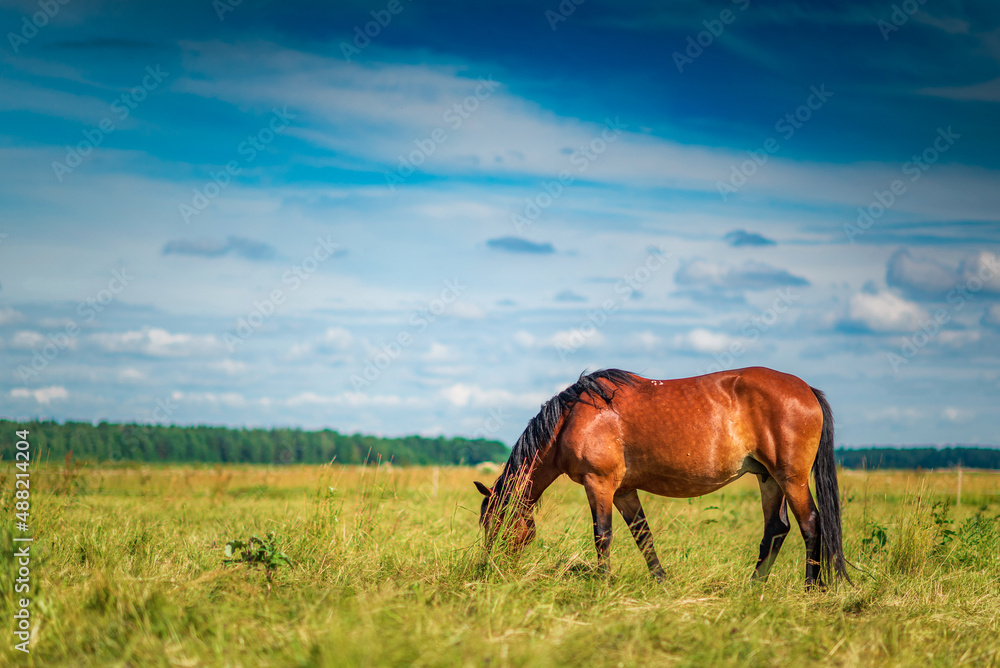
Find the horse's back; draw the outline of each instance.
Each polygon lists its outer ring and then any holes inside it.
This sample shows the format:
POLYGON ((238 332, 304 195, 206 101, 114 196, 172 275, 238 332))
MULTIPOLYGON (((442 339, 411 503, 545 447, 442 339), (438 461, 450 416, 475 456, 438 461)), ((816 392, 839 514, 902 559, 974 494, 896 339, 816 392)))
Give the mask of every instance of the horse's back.
POLYGON ((575 478, 589 469, 616 469, 622 485, 668 496, 696 496, 710 492, 755 469, 747 466, 759 462, 770 471, 799 466, 806 458, 811 466, 822 427, 822 412, 809 384, 794 376, 758 366, 675 380, 656 380, 637 377, 634 385, 617 388, 611 411, 580 403, 567 419, 562 448, 567 460, 584 460, 566 471, 575 478))

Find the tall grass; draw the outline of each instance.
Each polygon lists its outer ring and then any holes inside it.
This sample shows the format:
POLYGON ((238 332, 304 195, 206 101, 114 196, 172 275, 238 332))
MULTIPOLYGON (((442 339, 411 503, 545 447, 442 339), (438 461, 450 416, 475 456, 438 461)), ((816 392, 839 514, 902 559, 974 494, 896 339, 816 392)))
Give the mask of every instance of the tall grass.
MULTIPOLYGON (((847 557, 858 565, 855 588, 835 584, 825 592, 804 591, 804 547, 796 530, 788 537, 766 585, 749 583, 763 526, 755 480, 742 480, 713 495, 691 500, 642 497, 668 581, 656 585, 620 517, 616 517, 610 581, 597 576, 590 513, 582 488, 560 479, 545 495, 536 513, 538 537, 516 560, 486 556, 477 519, 481 498, 471 481, 491 477, 469 468, 180 466, 66 469, 55 465, 32 473, 33 621, 37 629, 29 657, 13 650, 12 634, 0 647, 2 665, 132 666, 571 665, 790 665, 824 661, 836 665, 1000 665, 1000 474, 964 471, 962 506, 956 506, 953 473, 841 472, 847 557), (225 541, 274 532, 294 564, 278 570, 268 596, 264 571, 222 564, 225 541)), ((8 621, 12 613, 12 471, 0 472, 4 522, 0 535, 0 611, 8 621)))

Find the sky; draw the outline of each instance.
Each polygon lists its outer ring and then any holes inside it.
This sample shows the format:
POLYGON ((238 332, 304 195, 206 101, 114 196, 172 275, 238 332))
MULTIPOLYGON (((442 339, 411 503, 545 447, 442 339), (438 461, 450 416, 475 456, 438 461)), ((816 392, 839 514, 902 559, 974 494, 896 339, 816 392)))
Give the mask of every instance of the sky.
POLYGON ((541 403, 586 371, 615 366, 663 380, 759 364, 792 373, 829 394, 841 444, 1000 443, 1000 6, 990 2, 611 2, 600 0, 501 2, 187 0, 165 3, 28 0, 0 2, 0 331, 2 415, 9 418, 331 428, 346 432, 487 437, 512 443, 541 403))

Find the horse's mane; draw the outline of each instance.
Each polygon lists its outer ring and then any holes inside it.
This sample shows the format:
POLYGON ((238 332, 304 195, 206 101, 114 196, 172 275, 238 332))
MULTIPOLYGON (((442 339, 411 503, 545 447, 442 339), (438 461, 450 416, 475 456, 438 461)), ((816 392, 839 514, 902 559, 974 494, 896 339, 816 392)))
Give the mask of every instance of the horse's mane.
POLYGON ((631 386, 636 383, 636 376, 620 369, 606 369, 587 374, 582 374, 577 381, 543 404, 538 414, 532 418, 513 447, 509 458, 496 482, 494 488, 505 501, 514 489, 518 477, 534 459, 536 455, 552 441, 557 426, 564 413, 577 403, 589 396, 591 405, 598 407, 598 399, 610 408, 617 387, 624 385, 631 386), (600 380, 608 380, 613 388, 606 387, 600 380))

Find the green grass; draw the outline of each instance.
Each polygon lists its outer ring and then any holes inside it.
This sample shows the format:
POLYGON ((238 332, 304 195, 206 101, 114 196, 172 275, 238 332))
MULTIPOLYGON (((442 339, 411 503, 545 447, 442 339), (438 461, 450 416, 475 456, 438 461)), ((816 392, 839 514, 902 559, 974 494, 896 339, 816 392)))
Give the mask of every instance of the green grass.
MULTIPOLYGON (((515 564, 500 564, 483 556, 477 521, 480 497, 471 482, 495 477, 469 468, 365 469, 350 467, 145 467, 71 470, 32 468, 33 621, 36 631, 30 656, 14 651, 10 632, 0 647, 2 665, 77 666, 626 665, 879 665, 1000 666, 1000 473, 963 472, 963 506, 955 507, 955 473, 841 472, 848 557, 859 566, 855 587, 836 585, 825 591, 804 591, 804 548, 794 528, 765 586, 748 582, 763 529, 755 480, 749 477, 711 496, 688 501, 642 496, 668 580, 654 584, 620 517, 616 517, 610 582, 595 577, 590 515, 582 488, 562 479, 548 491, 538 511, 538 538, 515 564), (268 595, 264 569, 222 564, 225 542, 274 532, 293 565, 279 567, 268 595)), ((12 470, 0 472, 4 523, 0 533, 0 606, 5 621, 12 618, 12 470)))

